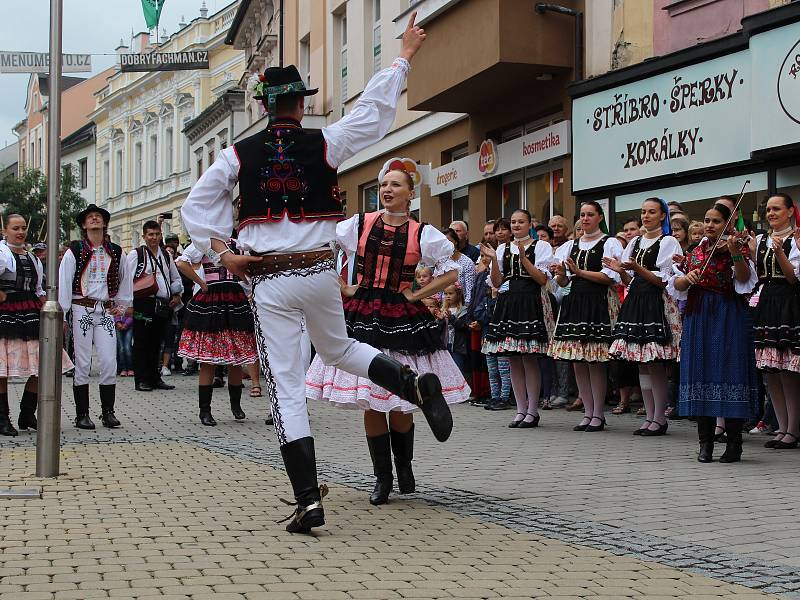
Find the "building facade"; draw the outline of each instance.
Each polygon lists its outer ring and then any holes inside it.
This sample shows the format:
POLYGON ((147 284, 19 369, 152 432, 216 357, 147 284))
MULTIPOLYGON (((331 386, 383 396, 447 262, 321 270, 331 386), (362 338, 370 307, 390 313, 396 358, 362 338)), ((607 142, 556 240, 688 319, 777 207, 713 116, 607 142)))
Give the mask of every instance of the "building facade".
MULTIPOLYGON (((202 49, 209 51, 209 70, 146 72, 118 72, 108 80, 108 85, 97 93, 95 110, 92 117, 97 125, 97 163, 96 192, 99 203, 112 213, 110 229, 112 239, 126 248, 141 245, 141 224, 164 213, 172 213, 162 227, 165 233, 182 231, 179 209, 191 187, 193 170, 199 167, 183 129, 228 90, 237 86, 237 79, 244 69, 244 54, 222 43, 239 5, 238 0, 211 15, 203 8, 200 15, 156 47, 145 32, 133 37, 131 48, 120 44, 117 53, 176 52, 202 49)), ((201 171, 206 168, 225 140, 220 138, 203 154, 201 171)))
MULTIPOLYGON (((758 228, 766 228, 764 209, 766 198, 779 191, 796 198, 800 197, 800 66, 800 3, 782 3, 770 9, 768 3, 741 2, 737 5, 767 8, 740 19, 729 28, 734 32, 701 44, 693 44, 643 63, 575 84, 570 90, 573 97, 573 189, 579 198, 593 199, 607 205, 618 222, 628 215, 637 213, 644 198, 655 197, 678 201, 691 218, 701 219, 706 209, 722 194, 737 197, 744 189, 743 214, 758 228)), ((711 33, 720 30, 709 21, 703 21, 711 33)), ((719 1, 719 8, 737 3, 719 1)), ((721 11, 719 17, 724 22, 729 16, 721 11)))

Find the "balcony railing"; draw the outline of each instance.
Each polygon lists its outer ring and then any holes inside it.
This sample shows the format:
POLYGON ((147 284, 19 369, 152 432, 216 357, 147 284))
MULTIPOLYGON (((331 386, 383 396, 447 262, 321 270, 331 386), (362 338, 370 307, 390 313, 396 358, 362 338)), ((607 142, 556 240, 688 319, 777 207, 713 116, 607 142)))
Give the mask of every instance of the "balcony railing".
POLYGON ((127 191, 107 199, 103 204, 108 211, 113 215, 126 209, 137 208, 160 201, 169 196, 181 191, 188 190, 191 186, 191 171, 187 170, 182 172, 174 173, 164 179, 159 180, 133 191, 127 191))

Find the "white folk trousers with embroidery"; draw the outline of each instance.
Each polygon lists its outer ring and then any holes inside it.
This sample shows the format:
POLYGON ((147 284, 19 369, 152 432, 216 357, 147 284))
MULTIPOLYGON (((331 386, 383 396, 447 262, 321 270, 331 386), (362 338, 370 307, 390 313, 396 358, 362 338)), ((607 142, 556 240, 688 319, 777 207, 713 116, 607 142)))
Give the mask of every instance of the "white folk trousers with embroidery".
POLYGON ((294 270, 253 278, 255 327, 262 372, 271 404, 277 437, 280 445, 311 435, 305 395, 305 377, 308 364, 303 355, 303 319, 309 337, 324 364, 341 369, 361 377, 367 377, 369 365, 379 353, 377 349, 348 337, 346 329, 337 273, 331 260, 311 268, 294 270))
POLYGON ((92 348, 96 348, 100 369, 99 385, 115 385, 117 365, 117 348, 115 324, 113 315, 98 304, 92 308, 72 304, 72 328, 74 348, 74 361, 75 367, 73 385, 78 386, 88 384, 92 361, 92 348))

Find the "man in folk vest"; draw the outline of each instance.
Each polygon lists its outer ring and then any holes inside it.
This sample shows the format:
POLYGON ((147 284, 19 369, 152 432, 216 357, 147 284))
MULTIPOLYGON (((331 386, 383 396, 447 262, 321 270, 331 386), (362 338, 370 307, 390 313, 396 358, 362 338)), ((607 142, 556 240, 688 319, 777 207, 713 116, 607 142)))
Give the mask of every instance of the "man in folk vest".
POLYGON ((180 275, 170 254, 161 248, 162 234, 160 225, 155 221, 146 221, 143 226, 143 234, 144 244, 128 253, 127 262, 135 280, 145 275, 155 275, 157 289, 148 297, 136 297, 133 302, 134 314, 134 346, 133 350, 135 385, 137 391, 149 392, 155 389, 172 390, 175 386, 166 384, 161 377, 161 346, 165 333, 173 315, 173 309, 180 303, 183 286, 180 275))
POLYGON ((74 370, 73 390, 76 407, 76 427, 83 429, 96 429, 89 415, 89 379, 93 349, 95 347, 100 367, 99 391, 102 411, 102 425, 111 428, 119 427, 120 423, 114 413, 116 372, 117 374, 115 316, 121 316, 132 303, 132 273, 128 270, 121 247, 104 239, 110 216, 109 212, 92 204, 76 216, 76 221, 82 232, 84 239, 71 243, 61 261, 59 271, 59 302, 70 324, 74 343, 74 370))
POLYGON ((303 130, 304 98, 318 91, 306 88, 295 66, 268 69, 254 84, 255 97, 265 103, 271 119, 266 129, 225 149, 197 183, 181 209, 184 225, 196 246, 237 275, 252 279, 255 322, 262 368, 271 401, 277 437, 296 501, 296 509, 286 529, 293 533, 305 533, 325 523, 322 502, 325 486, 318 487, 314 445, 305 402, 305 374, 301 357, 302 319, 316 349, 327 364, 370 379, 393 393, 421 407, 437 439, 446 440, 452 428, 452 419, 435 374, 419 375, 375 349, 347 337, 337 274, 331 244, 336 234, 336 222, 344 217, 335 168, 348 158, 384 137, 394 121, 398 99, 405 85, 409 62, 425 40, 425 33, 415 25, 413 14, 402 39, 400 55, 391 66, 374 75, 347 117, 321 130, 303 130), (234 255, 226 245, 233 223, 232 190, 238 181, 240 196, 238 245, 251 255, 234 255))

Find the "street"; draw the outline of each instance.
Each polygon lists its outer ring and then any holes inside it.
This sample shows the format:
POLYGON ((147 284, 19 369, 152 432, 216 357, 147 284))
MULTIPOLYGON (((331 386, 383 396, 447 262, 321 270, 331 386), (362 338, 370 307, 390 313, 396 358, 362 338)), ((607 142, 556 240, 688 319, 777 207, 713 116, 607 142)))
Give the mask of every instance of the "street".
MULTIPOLYGON (((34 479, 35 434, 30 432, 0 441, 0 487, 43 486, 42 500, 2 500, 3 518, 0 531, 0 600, 145 597, 202 599, 361 598, 658 598, 767 597, 800 598, 800 544, 795 533, 798 516, 797 453, 762 449, 763 436, 747 436, 743 464, 697 464, 695 433, 689 421, 671 422, 668 436, 639 439, 630 435, 637 422, 633 416, 609 417, 609 430, 593 434, 571 432, 575 414, 559 410, 544 412, 538 430, 508 430, 509 412, 491 412, 467 405, 454 406, 455 433, 445 445, 435 442, 423 422, 418 424, 415 462, 418 492, 405 498, 393 493, 389 505, 372 508, 366 498, 374 483, 359 412, 311 405, 321 480, 331 487, 325 503, 327 524, 312 536, 288 535, 277 521, 292 512, 278 498, 292 498, 272 428, 264 424, 266 399, 244 399, 247 421, 235 422, 229 412, 226 389, 215 390, 216 428, 203 427, 197 420, 195 377, 172 376, 175 392, 135 394, 131 379, 118 379, 117 413, 124 426, 116 430, 79 431, 72 426, 71 380, 64 379, 62 476, 55 480, 34 479)), ((22 390, 16 385, 9 390, 12 403, 22 390)), ((98 412, 98 401, 92 388, 92 416, 98 412)))

